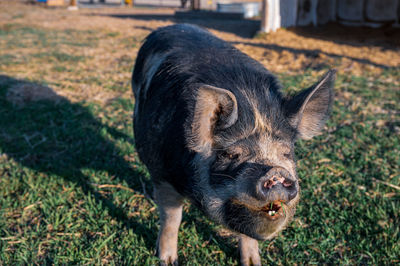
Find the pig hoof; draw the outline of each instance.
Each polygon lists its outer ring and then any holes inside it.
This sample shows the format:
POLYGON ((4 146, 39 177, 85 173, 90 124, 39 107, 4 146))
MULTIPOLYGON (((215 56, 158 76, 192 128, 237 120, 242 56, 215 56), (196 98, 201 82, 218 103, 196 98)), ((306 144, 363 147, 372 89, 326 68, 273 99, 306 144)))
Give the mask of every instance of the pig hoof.
POLYGON ((244 266, 248 266, 252 265, 257 266, 261 266, 261 262, 260 257, 257 253, 257 255, 245 258, 242 258, 241 261, 241 265, 244 266))
POLYGON ((258 245, 258 241, 249 237, 245 235, 241 234, 240 236, 239 234, 239 245, 240 257, 241 265, 244 266, 251 266, 249 265, 261 266, 261 259, 259 253, 258 245))
POLYGON ((179 264, 177 260, 176 260, 171 263, 166 262, 164 261, 160 262, 160 266, 166 266, 170 265, 175 266, 179 266, 179 264))
POLYGON ((160 266, 166 266, 170 265, 175 266, 179 266, 179 265, 178 261, 177 256, 163 256, 159 258, 161 259, 160 266))

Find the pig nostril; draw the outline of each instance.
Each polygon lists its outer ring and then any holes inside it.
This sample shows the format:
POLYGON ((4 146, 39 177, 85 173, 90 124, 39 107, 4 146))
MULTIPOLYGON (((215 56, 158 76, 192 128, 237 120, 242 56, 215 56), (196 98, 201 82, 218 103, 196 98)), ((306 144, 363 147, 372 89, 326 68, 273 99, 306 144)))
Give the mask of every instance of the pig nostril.
POLYGON ((293 181, 286 179, 285 179, 283 183, 284 188, 285 187, 289 187, 293 185, 293 181))
POLYGON ((268 188, 268 189, 272 187, 274 183, 274 181, 270 180, 269 180, 265 182, 263 186, 265 187, 263 188, 268 188))

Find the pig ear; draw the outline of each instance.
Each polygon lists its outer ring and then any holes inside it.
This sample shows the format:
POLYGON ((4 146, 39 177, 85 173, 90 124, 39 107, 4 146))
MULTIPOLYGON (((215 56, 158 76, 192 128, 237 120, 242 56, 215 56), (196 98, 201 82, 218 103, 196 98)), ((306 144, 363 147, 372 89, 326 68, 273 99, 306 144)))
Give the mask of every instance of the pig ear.
POLYGON ((290 124, 298 130, 299 136, 303 139, 310 139, 315 135, 319 134, 329 116, 333 100, 333 88, 336 75, 336 70, 329 70, 321 79, 321 80, 308 89, 304 90, 290 99, 286 101, 285 107, 287 115, 289 118, 290 124))
POLYGON ((204 85, 199 88, 196 100, 193 119, 191 127, 189 146, 193 149, 198 152, 204 151, 211 147, 215 131, 219 129, 225 129, 233 125, 236 121, 238 116, 237 103, 236 98, 230 91, 212 86, 204 85))

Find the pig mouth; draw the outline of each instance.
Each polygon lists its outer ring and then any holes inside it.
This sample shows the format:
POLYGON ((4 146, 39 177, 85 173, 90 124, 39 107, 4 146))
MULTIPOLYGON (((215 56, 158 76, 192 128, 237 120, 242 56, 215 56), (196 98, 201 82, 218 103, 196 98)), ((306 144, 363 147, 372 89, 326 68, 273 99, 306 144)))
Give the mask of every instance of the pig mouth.
POLYGON ((291 207, 283 200, 279 199, 256 206, 252 204, 245 203, 242 201, 240 202, 236 199, 232 199, 224 204, 224 224, 233 230, 259 240, 266 240, 286 224, 293 215, 293 207, 291 207))
POLYGON ((268 219, 268 220, 275 221, 280 219, 284 217, 286 217, 288 208, 284 201, 280 200, 276 200, 268 203, 262 207, 258 207, 250 206, 246 204, 240 203, 236 201, 235 204, 237 205, 241 205, 246 208, 259 215, 268 219))
POLYGON ((281 201, 278 200, 267 204, 258 210, 258 212, 263 214, 266 217, 271 220, 277 220, 283 217, 286 217, 286 208, 285 204, 281 201))

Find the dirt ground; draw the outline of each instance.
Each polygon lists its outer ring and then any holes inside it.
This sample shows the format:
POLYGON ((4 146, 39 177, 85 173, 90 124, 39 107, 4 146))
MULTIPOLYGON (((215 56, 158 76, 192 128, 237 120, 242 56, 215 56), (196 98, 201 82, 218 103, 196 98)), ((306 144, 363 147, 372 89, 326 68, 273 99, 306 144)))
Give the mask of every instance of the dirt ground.
MULTIPOLYGON (((27 25, 43 29, 63 31, 68 30, 98 32, 100 37, 96 46, 80 48, 62 47, 63 52, 78 56, 82 55, 92 58, 83 65, 78 62, 79 72, 72 81, 70 73, 55 73, 45 64, 40 64, 40 72, 34 64, 29 67, 23 64, 0 68, 1 71, 19 78, 37 79, 42 78, 49 82, 57 92, 70 98, 107 98, 114 97, 115 93, 105 92, 100 85, 86 84, 78 81, 92 75, 102 76, 106 82, 110 80, 128 84, 131 73, 127 71, 119 71, 112 62, 124 60, 131 68, 142 40, 153 30, 159 27, 179 22, 193 23, 207 28, 219 37, 229 42, 242 51, 259 61, 274 73, 298 74, 306 70, 314 71, 317 76, 328 67, 335 67, 340 71, 356 75, 380 75, 384 70, 391 69, 400 72, 400 29, 387 28, 381 29, 357 28, 348 28, 332 24, 327 26, 314 28, 310 27, 281 29, 274 33, 254 35, 258 27, 256 21, 240 21, 196 19, 176 20, 173 15, 175 10, 163 8, 125 8, 121 7, 82 9, 75 11, 68 11, 64 8, 46 8, 34 5, 0 1, 0 29, 6 29, 11 25, 27 25), (129 38, 134 39, 137 45, 128 47, 122 43, 129 38)), ((0 51, 0 55, 11 54, 22 57, 32 52, 29 47, 8 47, 8 49, 0 51)))

